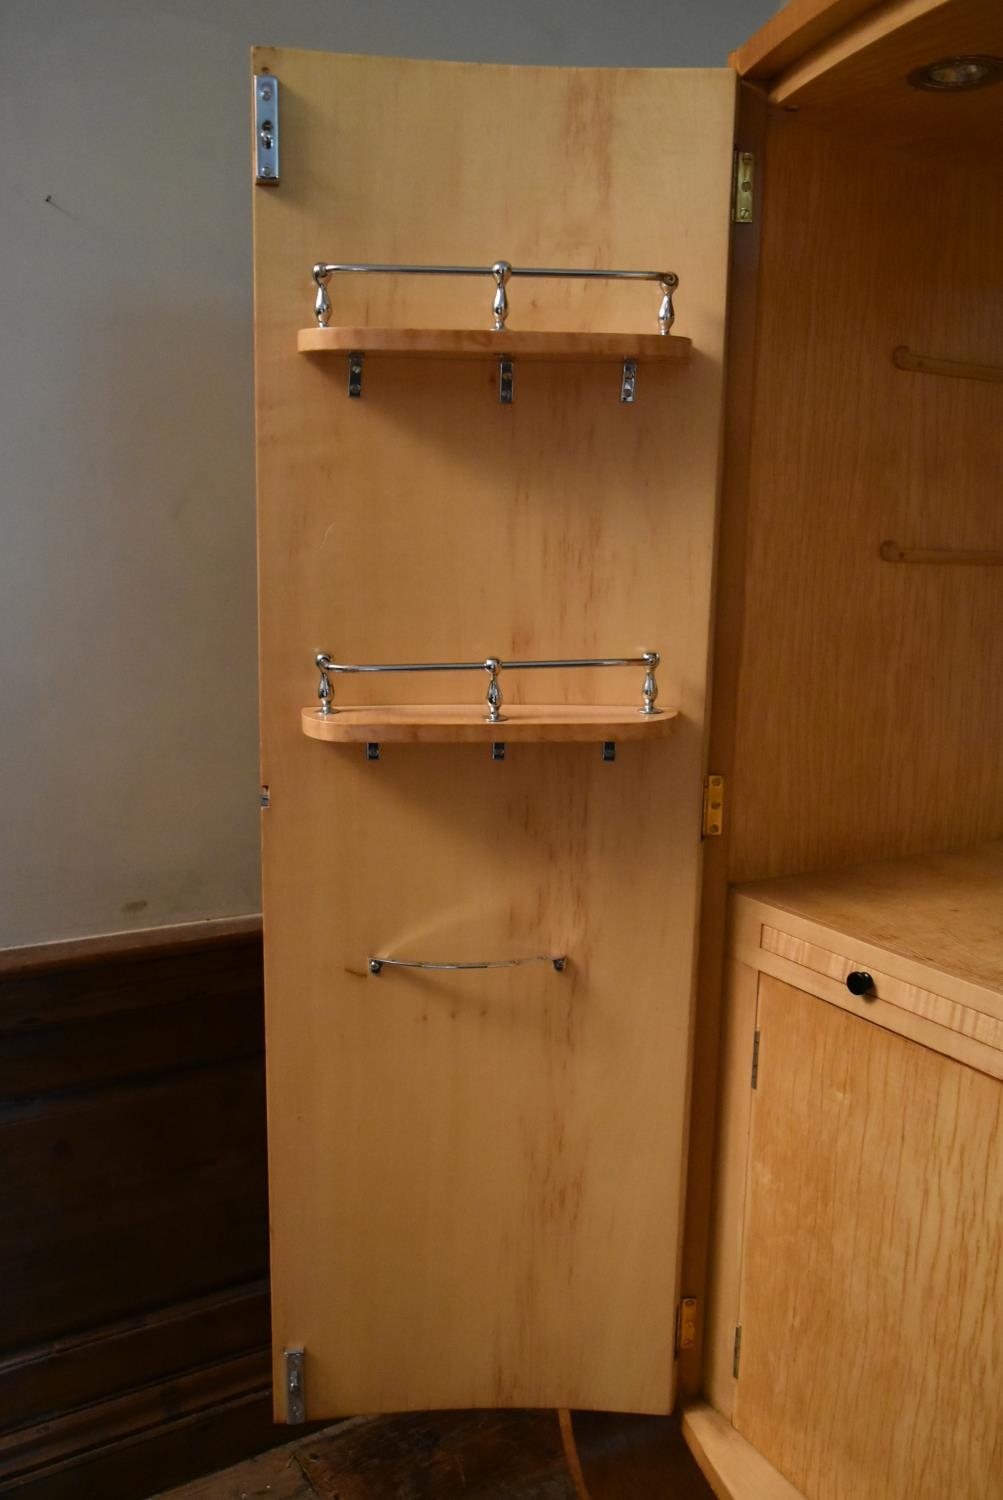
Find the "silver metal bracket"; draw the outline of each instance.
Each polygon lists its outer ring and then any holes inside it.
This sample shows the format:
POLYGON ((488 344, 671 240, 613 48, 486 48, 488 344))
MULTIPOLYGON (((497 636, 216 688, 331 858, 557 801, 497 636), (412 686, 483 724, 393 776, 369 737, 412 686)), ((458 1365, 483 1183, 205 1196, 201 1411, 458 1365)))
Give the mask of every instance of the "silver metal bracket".
POLYGON ((260 808, 264 810, 270 808, 271 803, 270 798, 270 788, 267 786, 261 786, 259 796, 259 802, 260 808))
POLYGON ((506 744, 503 742, 492 742, 491 747, 491 757, 492 761, 504 761, 506 757, 506 744))
POLYGON ((616 746, 615 741, 604 741, 602 744, 601 757, 603 762, 608 763, 616 762, 616 746))
POLYGON ((348 357, 348 395, 352 398, 361 398, 362 388, 363 356, 357 352, 351 352, 348 357))
POLYGON ((306 1418, 304 1363, 305 1352, 303 1346, 295 1346, 284 1349, 285 1369, 286 1422, 291 1425, 305 1424, 306 1418))
POLYGON ((279 81, 273 74, 254 75, 255 183, 259 185, 277 185, 280 181, 279 158, 279 81))
POLYGON ((636 397, 637 369, 637 361, 633 359, 625 359, 623 363, 620 393, 620 402, 626 404, 634 404, 636 397))
POLYGON ((380 761, 381 746, 379 742, 367 742, 366 747, 366 753, 367 761, 380 761))
POLYGON ((499 403, 508 405, 513 403, 513 365, 511 359, 502 356, 499 361, 499 403))

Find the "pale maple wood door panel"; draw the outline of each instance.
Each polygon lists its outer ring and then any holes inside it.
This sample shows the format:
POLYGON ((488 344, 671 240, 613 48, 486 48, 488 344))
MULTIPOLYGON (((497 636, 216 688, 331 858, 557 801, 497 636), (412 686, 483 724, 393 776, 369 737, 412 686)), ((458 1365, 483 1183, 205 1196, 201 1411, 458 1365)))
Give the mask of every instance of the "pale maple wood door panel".
MULTIPOLYGON (((673 1403, 673 1340, 698 887, 709 621, 719 460, 734 84, 730 73, 510 68, 332 56, 269 49, 255 53, 255 70, 272 69, 282 87, 282 184, 254 194, 261 661, 263 840, 274 1340, 278 1414, 282 1416, 282 1348, 303 1344, 309 1417, 440 1407, 546 1405, 665 1412, 673 1403), (365 365, 362 399, 347 399, 345 358, 297 352, 297 331, 311 322, 311 265, 320 260, 486 265, 501 255, 520 265, 673 269, 680 277, 676 333, 694 341, 690 362, 640 361, 636 405, 619 403, 619 363, 515 362, 515 404, 500 407, 492 362, 384 357, 365 365), (387 744, 377 765, 359 747, 307 739, 300 718, 316 687, 313 652, 364 662, 630 654, 661 650, 660 702, 680 712, 669 737, 619 745, 615 765, 601 763, 598 745, 516 744, 495 764, 486 745, 387 744), (465 961, 541 953, 568 956, 564 974, 547 965, 477 973, 367 972, 369 956, 465 961)), ((333 326, 487 328, 489 281, 342 276, 331 286, 333 326)), ((650 286, 518 281, 510 286, 511 329, 649 333, 659 298, 650 286)), ((624 703, 640 694, 641 673, 511 674, 510 702, 624 703)), ((458 702, 483 690, 472 678, 337 679, 338 703, 458 702)))
POLYGON ((760 977, 759 1064, 753 1103, 741 1299, 741 1355, 733 1418, 736 1429, 810 1500, 999 1500, 1003 1458, 1003 1084, 854 1016, 770 976, 760 977))

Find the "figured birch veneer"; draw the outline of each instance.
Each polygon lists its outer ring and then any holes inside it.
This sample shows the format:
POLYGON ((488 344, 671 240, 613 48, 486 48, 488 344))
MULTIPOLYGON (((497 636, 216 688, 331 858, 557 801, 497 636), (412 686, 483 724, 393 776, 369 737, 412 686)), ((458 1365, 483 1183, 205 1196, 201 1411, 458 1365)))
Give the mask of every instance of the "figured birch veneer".
POLYGON ((254 191, 262 768, 271 806, 262 814, 276 1407, 284 1416, 283 1346, 305 1345, 308 1417, 449 1407, 542 1406, 659 1412, 671 1410, 706 725, 706 685, 719 467, 735 84, 727 70, 595 70, 471 65, 259 50, 254 70, 273 69, 282 87, 283 183, 254 191), (371 740, 431 736, 436 743, 385 755, 378 766, 304 735, 303 708, 316 687, 315 652, 333 643, 346 661, 440 661, 472 639, 490 640, 502 659, 590 656, 611 641, 659 643, 661 696, 679 715, 640 716, 640 682, 541 681, 539 696, 586 700, 536 708, 506 684, 505 724, 482 724, 473 689, 469 708, 427 707, 428 679, 405 674, 393 682, 394 707, 335 713, 323 731, 371 740), (515 265, 598 265, 673 265, 678 336, 601 332, 655 325, 657 296, 626 282, 519 283, 510 334, 484 332, 485 284, 472 278, 343 277, 332 295, 341 331, 308 331, 313 352, 296 352, 318 256, 358 255, 380 262, 481 264, 503 242, 515 265), (535 952, 568 954, 569 966, 369 977, 368 954, 474 961, 535 952), (417 341, 464 358, 374 360, 359 401, 345 398, 345 352, 417 341), (581 360, 640 357, 637 405, 617 400, 620 372, 581 360), (500 405, 493 356, 500 349, 517 359, 515 404, 500 405), (611 766, 574 740, 632 739, 611 766), (551 738, 493 764, 486 742, 551 738), (607 709, 595 697, 637 690, 635 704, 607 709))
MULTIPOLYGON (((811 1500, 878 1495, 884 1500, 939 1500, 946 1495, 995 1500, 1001 1468, 1000 1388, 1003 1356, 1003 842, 977 848, 765 882, 741 888, 733 896, 723 1062, 723 1089, 709 1323, 708 1395, 749 1446, 811 1500), (845 979, 852 969, 866 969, 875 983, 868 994, 851 994, 845 979), (736 1326, 742 1327, 737 1379, 733 1362, 736 1326), (756 1083, 749 1086, 755 1034, 756 1083)), ((751 1483, 726 1494, 757 1495, 751 1483)), ((719 1424, 708 1435, 716 1453, 719 1424)))
POLYGON ((839 1500, 849 1494, 893 1500, 998 1500, 1003 1463, 1000 1394, 1003 1363, 1003 1091, 999 1082, 847 1013, 768 975, 760 980, 758 1085, 753 1096, 741 1300, 742 1347, 733 1419, 738 1432, 812 1500, 839 1500))

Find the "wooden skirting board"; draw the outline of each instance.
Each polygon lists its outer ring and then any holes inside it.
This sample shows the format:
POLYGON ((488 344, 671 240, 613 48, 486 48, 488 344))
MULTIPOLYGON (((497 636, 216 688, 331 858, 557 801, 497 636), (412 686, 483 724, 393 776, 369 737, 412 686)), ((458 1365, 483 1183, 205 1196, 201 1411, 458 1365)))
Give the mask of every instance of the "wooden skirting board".
POLYGON ((64 968, 82 961, 106 960, 132 954, 151 954, 222 941, 260 938, 262 923, 260 912, 234 917, 224 917, 67 939, 0 949, 0 975, 20 973, 43 968, 64 968))

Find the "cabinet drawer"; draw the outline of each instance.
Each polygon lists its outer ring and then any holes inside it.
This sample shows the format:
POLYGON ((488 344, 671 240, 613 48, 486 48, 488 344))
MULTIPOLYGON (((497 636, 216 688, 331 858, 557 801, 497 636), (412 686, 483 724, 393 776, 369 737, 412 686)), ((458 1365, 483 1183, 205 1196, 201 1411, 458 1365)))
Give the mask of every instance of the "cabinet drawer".
POLYGON ((1003 995, 871 943, 856 940, 851 936, 744 894, 736 893, 732 908, 731 955, 753 969, 790 983, 869 1021, 993 1076, 1003 1080, 1003 995), (846 983, 853 971, 865 971, 874 982, 867 994, 853 994, 846 983))
POLYGON ((999 1050, 1003 1050, 1003 1020, 933 991, 880 972, 873 964, 850 958, 764 923, 761 930, 761 949, 788 960, 799 968, 836 980, 845 986, 848 975, 865 970, 875 982, 869 995, 850 997, 867 1011, 882 1004, 894 1006, 999 1050))

